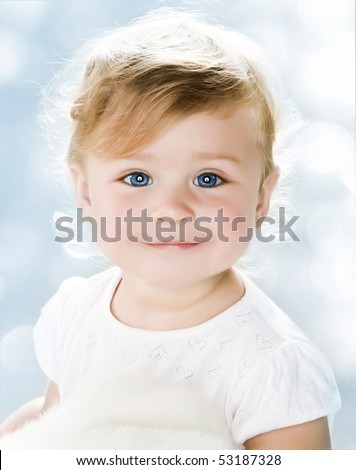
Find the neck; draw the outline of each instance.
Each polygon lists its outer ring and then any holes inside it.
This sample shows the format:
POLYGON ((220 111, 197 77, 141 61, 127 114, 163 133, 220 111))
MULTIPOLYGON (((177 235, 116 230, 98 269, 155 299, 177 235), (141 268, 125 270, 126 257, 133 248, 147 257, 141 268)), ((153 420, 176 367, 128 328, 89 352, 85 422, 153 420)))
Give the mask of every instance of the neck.
POLYGON ((244 293, 244 288, 241 280, 236 270, 230 268, 226 271, 191 285, 175 287, 160 286, 149 284, 145 280, 130 273, 123 271, 121 281, 112 299, 111 308, 113 314, 120 322, 138 328, 157 330, 165 330, 185 328, 199 324, 213 317, 240 299, 244 293))

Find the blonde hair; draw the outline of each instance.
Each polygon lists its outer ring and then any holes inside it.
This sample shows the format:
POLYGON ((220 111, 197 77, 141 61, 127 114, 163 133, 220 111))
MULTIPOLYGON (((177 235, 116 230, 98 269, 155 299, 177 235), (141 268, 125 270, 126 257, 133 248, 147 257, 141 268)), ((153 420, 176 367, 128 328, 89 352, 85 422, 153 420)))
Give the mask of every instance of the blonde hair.
POLYGON ((149 13, 128 25, 111 31, 87 47, 86 67, 72 102, 70 113, 74 125, 67 154, 67 162, 84 163, 87 152, 108 157, 118 157, 131 154, 150 142, 161 132, 180 118, 198 112, 215 112, 230 113, 238 106, 250 106, 256 121, 256 141, 261 151, 262 161, 262 183, 273 167, 273 145, 275 140, 278 114, 277 103, 268 84, 268 70, 257 46, 246 37, 221 25, 213 25, 204 20, 196 13, 167 8, 160 8, 149 13))

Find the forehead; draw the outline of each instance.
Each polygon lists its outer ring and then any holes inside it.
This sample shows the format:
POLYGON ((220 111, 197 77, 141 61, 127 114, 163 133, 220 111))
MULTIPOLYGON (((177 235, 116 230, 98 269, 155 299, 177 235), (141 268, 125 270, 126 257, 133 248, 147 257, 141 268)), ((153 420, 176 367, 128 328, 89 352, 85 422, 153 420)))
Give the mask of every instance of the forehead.
POLYGON ((258 135, 255 116, 249 108, 240 108, 229 114, 207 112, 197 113, 184 117, 160 133, 147 144, 124 158, 131 159, 149 159, 153 156, 180 159, 188 156, 194 161, 218 159, 225 161, 241 160, 245 157, 256 158, 259 151, 257 143, 258 135))
MULTIPOLYGON (((145 145, 126 155, 114 154, 92 159, 86 162, 87 169, 98 166, 109 169, 113 168, 117 169, 133 166, 138 168, 142 165, 149 167, 158 167, 170 171, 176 169, 187 169, 193 166, 207 166, 222 167, 233 173, 239 166, 240 170, 245 168, 254 173, 260 173, 262 165, 262 160, 257 142, 257 134, 256 113, 249 107, 240 106, 232 110, 198 112, 187 116, 182 117, 172 124, 168 125, 145 145)), ((90 155, 95 157, 95 153, 90 155)))

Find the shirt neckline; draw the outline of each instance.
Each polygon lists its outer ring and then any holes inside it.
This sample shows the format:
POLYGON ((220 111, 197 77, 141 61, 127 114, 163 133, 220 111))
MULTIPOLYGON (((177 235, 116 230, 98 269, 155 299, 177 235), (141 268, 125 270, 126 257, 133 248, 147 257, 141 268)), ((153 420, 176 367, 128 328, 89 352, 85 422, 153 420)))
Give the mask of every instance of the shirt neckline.
POLYGON ((122 273, 120 268, 116 266, 112 269, 114 273, 112 278, 108 285, 103 299, 104 303, 104 316, 106 319, 116 331, 121 332, 126 336, 139 337, 146 339, 159 340, 177 339, 183 337, 194 336, 215 328, 226 320, 230 316, 238 312, 249 303, 252 293, 253 285, 251 280, 241 271, 237 270, 243 283, 245 292, 241 299, 237 301, 220 313, 204 322, 194 326, 185 328, 170 330, 149 330, 140 328, 132 327, 123 323, 114 316, 111 310, 111 302, 115 291, 121 281, 122 273))

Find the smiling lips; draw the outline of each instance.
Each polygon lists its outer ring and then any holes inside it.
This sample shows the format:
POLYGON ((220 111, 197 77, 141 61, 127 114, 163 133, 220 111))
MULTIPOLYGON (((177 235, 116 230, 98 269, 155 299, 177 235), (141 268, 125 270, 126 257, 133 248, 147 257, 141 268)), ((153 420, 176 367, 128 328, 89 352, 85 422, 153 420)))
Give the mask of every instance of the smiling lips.
POLYGON ((182 243, 176 242, 161 242, 159 243, 148 243, 146 244, 153 247, 162 248, 178 248, 183 249, 192 248, 200 244, 196 242, 194 243, 180 242, 182 243))

